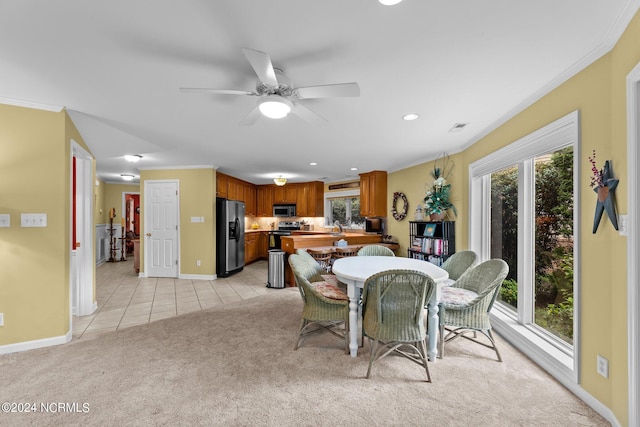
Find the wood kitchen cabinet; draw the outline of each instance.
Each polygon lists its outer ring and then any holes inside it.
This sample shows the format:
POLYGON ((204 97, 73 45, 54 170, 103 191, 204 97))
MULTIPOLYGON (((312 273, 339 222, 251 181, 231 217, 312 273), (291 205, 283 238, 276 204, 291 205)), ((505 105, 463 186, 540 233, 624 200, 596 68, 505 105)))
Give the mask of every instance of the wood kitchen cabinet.
POLYGON ((287 203, 296 204, 297 198, 298 184, 287 184, 283 186, 273 186, 274 190, 274 198, 273 203, 287 203))
POLYGON ((324 184, 319 181, 304 183, 299 185, 297 192, 297 216, 304 217, 320 217, 324 216, 324 184))
POLYGON ((307 214, 308 198, 308 186, 305 184, 298 184, 296 192, 296 215, 300 217, 305 217, 310 215, 307 214))
POLYGON ((245 215, 250 216, 257 216, 257 190, 256 185, 221 173, 216 173, 216 197, 227 198, 225 199, 243 201, 245 204, 245 215))
POLYGON ((258 245, 258 258, 261 259, 268 260, 269 242, 269 233, 267 232, 260 232, 259 234, 258 245))
POLYGON ((266 217, 273 217, 273 209, 272 209, 274 197, 274 185, 258 185, 257 188, 257 216, 266 217))
POLYGON ((251 263, 255 261, 259 258, 258 251, 258 247, 261 233, 255 232, 253 233, 245 233, 245 265, 251 263))
POLYGON ((257 216, 257 193, 256 186, 252 184, 248 183, 243 183, 243 188, 244 198, 242 199, 245 203, 245 216, 257 216))
POLYGON ((224 198, 228 198, 228 188, 229 176, 221 173, 216 173, 216 197, 224 198))
POLYGON ((250 216, 273 217, 273 203, 296 204, 298 217, 324 217, 324 183, 320 181, 290 184, 280 187, 272 184, 264 185, 256 185, 222 173, 216 173, 216 197, 226 198, 232 200, 237 200, 245 202, 245 215, 250 216))
POLYGON ((242 181, 233 177, 229 177, 228 188, 228 199, 233 200, 244 201, 244 189, 242 181))
POLYGON ((387 172, 383 171, 374 171, 366 173, 360 174, 360 212, 361 216, 372 217, 378 216, 383 217, 387 217, 387 172))

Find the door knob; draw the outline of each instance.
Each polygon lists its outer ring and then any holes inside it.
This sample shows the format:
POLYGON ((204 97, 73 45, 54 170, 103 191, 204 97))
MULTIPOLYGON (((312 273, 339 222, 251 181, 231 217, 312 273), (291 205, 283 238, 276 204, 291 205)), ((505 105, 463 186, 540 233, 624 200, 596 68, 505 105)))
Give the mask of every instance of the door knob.
POLYGON ((146 233, 147 238, 148 237, 151 237, 151 233, 149 232, 150 233, 146 233))

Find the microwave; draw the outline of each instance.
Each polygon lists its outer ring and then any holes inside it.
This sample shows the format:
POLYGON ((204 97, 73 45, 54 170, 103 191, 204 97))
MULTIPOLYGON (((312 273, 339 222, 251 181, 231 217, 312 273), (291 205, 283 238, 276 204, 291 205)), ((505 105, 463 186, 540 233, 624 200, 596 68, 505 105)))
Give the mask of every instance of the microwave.
POLYGON ((296 217, 296 204, 273 204, 273 217, 296 217))
POLYGON ((384 234, 385 224, 385 220, 382 218, 365 218, 365 233, 370 234, 384 234))

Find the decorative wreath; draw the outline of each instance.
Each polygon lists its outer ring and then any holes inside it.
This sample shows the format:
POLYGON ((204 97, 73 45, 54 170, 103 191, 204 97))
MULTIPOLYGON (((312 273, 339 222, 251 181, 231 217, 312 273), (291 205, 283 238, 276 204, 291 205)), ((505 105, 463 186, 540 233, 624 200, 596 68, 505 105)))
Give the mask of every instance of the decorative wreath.
POLYGON ((392 213, 394 219, 398 221, 402 221, 406 216, 408 211, 409 205, 407 198, 405 194, 400 192, 394 192, 393 198, 392 213), (398 198, 402 199, 403 205, 402 212, 398 214, 397 206, 398 198))

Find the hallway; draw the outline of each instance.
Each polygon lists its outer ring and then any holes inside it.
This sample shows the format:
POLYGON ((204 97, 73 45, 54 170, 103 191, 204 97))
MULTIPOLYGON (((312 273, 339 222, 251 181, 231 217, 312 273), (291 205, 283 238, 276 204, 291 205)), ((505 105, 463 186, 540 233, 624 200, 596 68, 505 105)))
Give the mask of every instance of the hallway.
POLYGON ((241 300, 257 297, 278 290, 266 288, 268 262, 259 261, 246 266, 243 271, 226 278, 219 278, 215 280, 201 280, 158 278, 141 278, 133 271, 133 260, 102 264, 96 268, 97 310, 91 315, 79 317, 73 315, 73 340, 89 339, 98 335, 179 315, 241 300))

